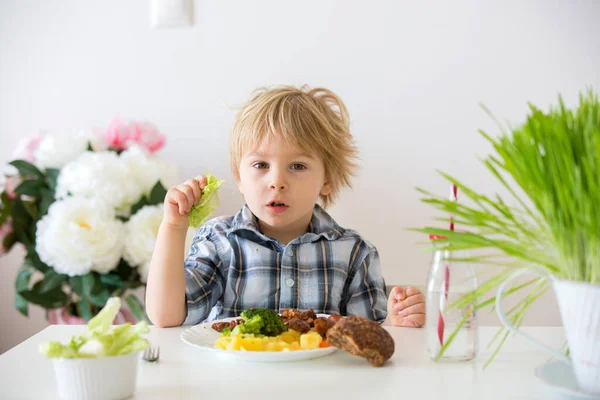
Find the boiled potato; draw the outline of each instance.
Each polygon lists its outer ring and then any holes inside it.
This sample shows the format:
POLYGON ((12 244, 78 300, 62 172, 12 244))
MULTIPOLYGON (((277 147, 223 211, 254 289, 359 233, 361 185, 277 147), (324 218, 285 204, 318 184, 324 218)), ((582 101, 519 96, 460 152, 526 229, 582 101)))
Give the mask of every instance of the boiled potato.
POLYGON ((307 333, 300 336, 300 347, 305 350, 310 350, 318 348, 322 340, 322 339, 321 335, 315 332, 312 331, 307 333))
POLYGON ((273 337, 256 337, 249 335, 243 335, 223 336, 217 339, 214 344, 216 348, 232 351, 277 351, 311 350, 318 348, 322 340, 321 336, 313 330, 305 334, 292 330, 289 330, 277 336, 273 337))
POLYGON ((294 330, 289 330, 277 336, 279 339, 287 343, 299 342, 300 337, 301 333, 294 330))

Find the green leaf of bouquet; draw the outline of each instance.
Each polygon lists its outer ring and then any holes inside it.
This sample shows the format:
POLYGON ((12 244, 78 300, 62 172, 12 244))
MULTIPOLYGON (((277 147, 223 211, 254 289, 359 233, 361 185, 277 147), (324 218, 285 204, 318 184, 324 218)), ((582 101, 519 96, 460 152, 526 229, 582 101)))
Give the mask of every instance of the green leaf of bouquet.
POLYGON ((15 193, 21 195, 25 195, 34 197, 38 197, 40 195, 40 191, 44 186, 44 181, 40 179, 33 180, 25 180, 18 185, 15 189, 15 193))
POLYGON ((15 281, 15 289, 17 292, 24 291, 29 289, 29 284, 32 274, 30 269, 23 265, 17 275, 17 277, 15 281))
POLYGON ((54 191, 56 187, 58 177, 60 173, 60 170, 55 168, 47 168, 46 171, 45 182, 50 190, 54 191))
POLYGON ((0 225, 4 224, 7 219, 11 214, 14 201, 14 200, 10 198, 6 192, 2 192, 0 195, 0 225))
POLYGON ((44 174, 35 166, 27 161, 21 160, 14 160, 8 164, 16 168, 19 172, 20 175, 24 177, 29 176, 35 176, 39 178, 43 178, 44 174))
POLYGON ((71 276, 73 277, 69 277, 69 283, 71 287, 71 288, 79 297, 83 297, 84 295, 83 285, 82 278, 81 276, 71 276))
POLYGON ((131 207, 130 214, 133 215, 142 208, 147 205, 149 205, 149 203, 147 198, 145 195, 141 197, 140 200, 131 207))
POLYGON ((105 289, 105 285, 102 282, 101 277, 103 275, 99 273, 94 271, 95 272, 92 272, 94 280, 94 283, 91 292, 92 296, 93 295, 100 293, 101 291, 105 289))
POLYGON ((89 297, 91 303, 100 308, 104 307, 106 303, 111 296, 110 292, 106 289, 104 289, 99 292, 90 296, 89 297))
POLYGON ((8 252, 17 241, 17 237, 14 231, 5 236, 1 244, 5 251, 8 252))
POLYGON ((101 274, 100 276, 100 280, 103 284, 113 286, 117 288, 121 288, 125 287, 125 283, 123 281, 119 276, 115 274, 110 273, 108 274, 101 274))
POLYGON ((90 272, 90 273, 81 276, 81 278, 83 293, 86 296, 90 296, 94 287, 95 281, 94 272, 90 272))
POLYGON ((61 284, 67 280, 68 276, 64 274, 58 274, 54 269, 49 269, 46 273, 43 279, 39 289, 40 293, 44 293, 55 289, 61 286, 61 284))
MULTIPOLYGON (((22 204, 24 208, 32 219, 32 222, 39 220, 40 214, 39 216, 39 211, 35 202, 36 201, 25 200, 27 201, 22 201, 22 204)), ((31 229, 31 225, 36 225, 33 222, 30 226, 31 229)))
POLYGON ((149 205, 155 205, 162 204, 164 201, 167 191, 163 186, 159 179, 156 183, 150 192, 149 205))
POLYGON ((49 266, 42 262, 37 253, 35 249, 35 245, 27 245, 26 248, 28 253, 25 259, 28 265, 29 265, 41 272, 45 274, 48 270, 52 269, 49 266))
POLYGON ((39 212, 39 214, 40 218, 47 214, 48 210, 51 205, 55 200, 54 195, 55 195, 53 191, 46 188, 42 188, 40 191, 39 212))
POLYGON ((135 317, 137 321, 141 321, 146 320, 146 317, 145 312, 143 306, 140 301, 135 295, 131 294, 129 294, 125 299, 128 306, 130 310, 133 314, 135 317))
POLYGON ((23 316, 28 317, 28 304, 29 304, 26 299, 17 292, 15 294, 15 307, 23 316))
POLYGON ((13 205, 11 215, 13 223, 13 231, 16 233, 18 240, 26 246, 31 246, 34 242, 33 238, 30 234, 30 227, 34 223, 30 215, 24 206, 22 199, 17 199, 13 205))
POLYGON ((93 316, 90 304, 86 298, 82 297, 76 305, 76 306, 78 313, 84 320, 89 321, 93 316))
POLYGON ((55 308, 59 308, 63 307, 68 304, 68 297, 60 288, 44 293, 38 292, 39 286, 34 285, 34 288, 31 290, 19 292, 20 295, 26 300, 32 303, 48 309, 55 308))

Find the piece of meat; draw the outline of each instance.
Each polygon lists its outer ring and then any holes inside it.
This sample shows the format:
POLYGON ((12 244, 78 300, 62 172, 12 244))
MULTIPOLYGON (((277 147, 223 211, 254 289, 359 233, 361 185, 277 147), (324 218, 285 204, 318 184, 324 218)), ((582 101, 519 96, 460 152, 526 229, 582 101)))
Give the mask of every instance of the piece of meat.
POLYGON ((314 327, 316 332, 320 334, 324 339, 326 336, 327 331, 335 325, 328 319, 321 317, 314 320, 314 327))
POLYGON ((340 314, 333 314, 328 317, 328 320, 334 325, 343 318, 340 314))
POLYGON ((229 322, 229 326, 232 331, 236 326, 241 324, 245 322, 244 321, 243 319, 237 319, 229 322))
POLYGON ((228 328, 230 327, 230 323, 228 322, 216 322, 211 325, 212 329, 216 330, 214 331, 222 332, 226 327, 228 328))
POLYGON ((366 358, 374 367, 380 367, 393 355, 395 348, 394 340, 388 332, 376 322, 357 316, 350 316, 341 320, 332 328, 327 331, 326 339, 328 343, 352 354, 366 358))
POLYGON ((299 318, 305 321, 312 327, 314 326, 314 322, 317 318, 317 316, 313 309, 312 309, 299 313, 299 318))
POLYGON ((285 322, 292 319, 297 318, 299 317, 300 313, 297 309, 285 309, 281 312, 281 316, 284 322, 285 322))
POLYGON ((288 320, 286 324, 288 327, 288 329, 291 329, 301 333, 305 333, 310 331, 311 328, 309 324, 305 321, 299 318, 295 318, 288 320))
POLYGON ((241 324, 244 323, 244 320, 240 318, 240 319, 233 320, 229 322, 216 322, 211 325, 212 329, 217 330, 215 331, 222 332, 225 328, 229 328, 231 330, 233 330, 236 326, 241 324))

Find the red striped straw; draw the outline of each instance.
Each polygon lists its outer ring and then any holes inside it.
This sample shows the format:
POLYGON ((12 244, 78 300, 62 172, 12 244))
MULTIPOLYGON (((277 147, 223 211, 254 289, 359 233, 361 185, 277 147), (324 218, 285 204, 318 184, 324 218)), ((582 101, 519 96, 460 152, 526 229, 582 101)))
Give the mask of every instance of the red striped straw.
MULTIPOLYGON (((449 283, 450 273, 449 265, 447 263, 445 266, 443 287, 444 287, 443 299, 440 303, 440 307, 438 319, 438 335, 441 347, 444 345, 444 326, 443 309, 446 304, 448 300, 449 283)), ((452 185, 450 197, 450 201, 457 201, 457 189, 456 185, 452 185)), ((454 232, 454 224, 453 215, 450 215, 450 223, 449 230, 454 232)))

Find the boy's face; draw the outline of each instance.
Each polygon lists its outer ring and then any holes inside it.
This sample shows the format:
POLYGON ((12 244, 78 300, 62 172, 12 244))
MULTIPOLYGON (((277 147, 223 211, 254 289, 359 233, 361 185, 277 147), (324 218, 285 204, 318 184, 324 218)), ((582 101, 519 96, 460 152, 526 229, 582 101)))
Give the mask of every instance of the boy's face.
POLYGON ((279 233, 286 235, 299 235, 304 232, 310 221, 314 207, 320 194, 325 195, 329 194, 331 190, 326 180, 324 166, 322 160, 314 155, 306 154, 297 148, 286 143, 278 134, 275 138, 261 144, 241 159, 239 170, 239 188, 252 212, 259 220, 259 225, 263 233, 272 236, 279 233))

